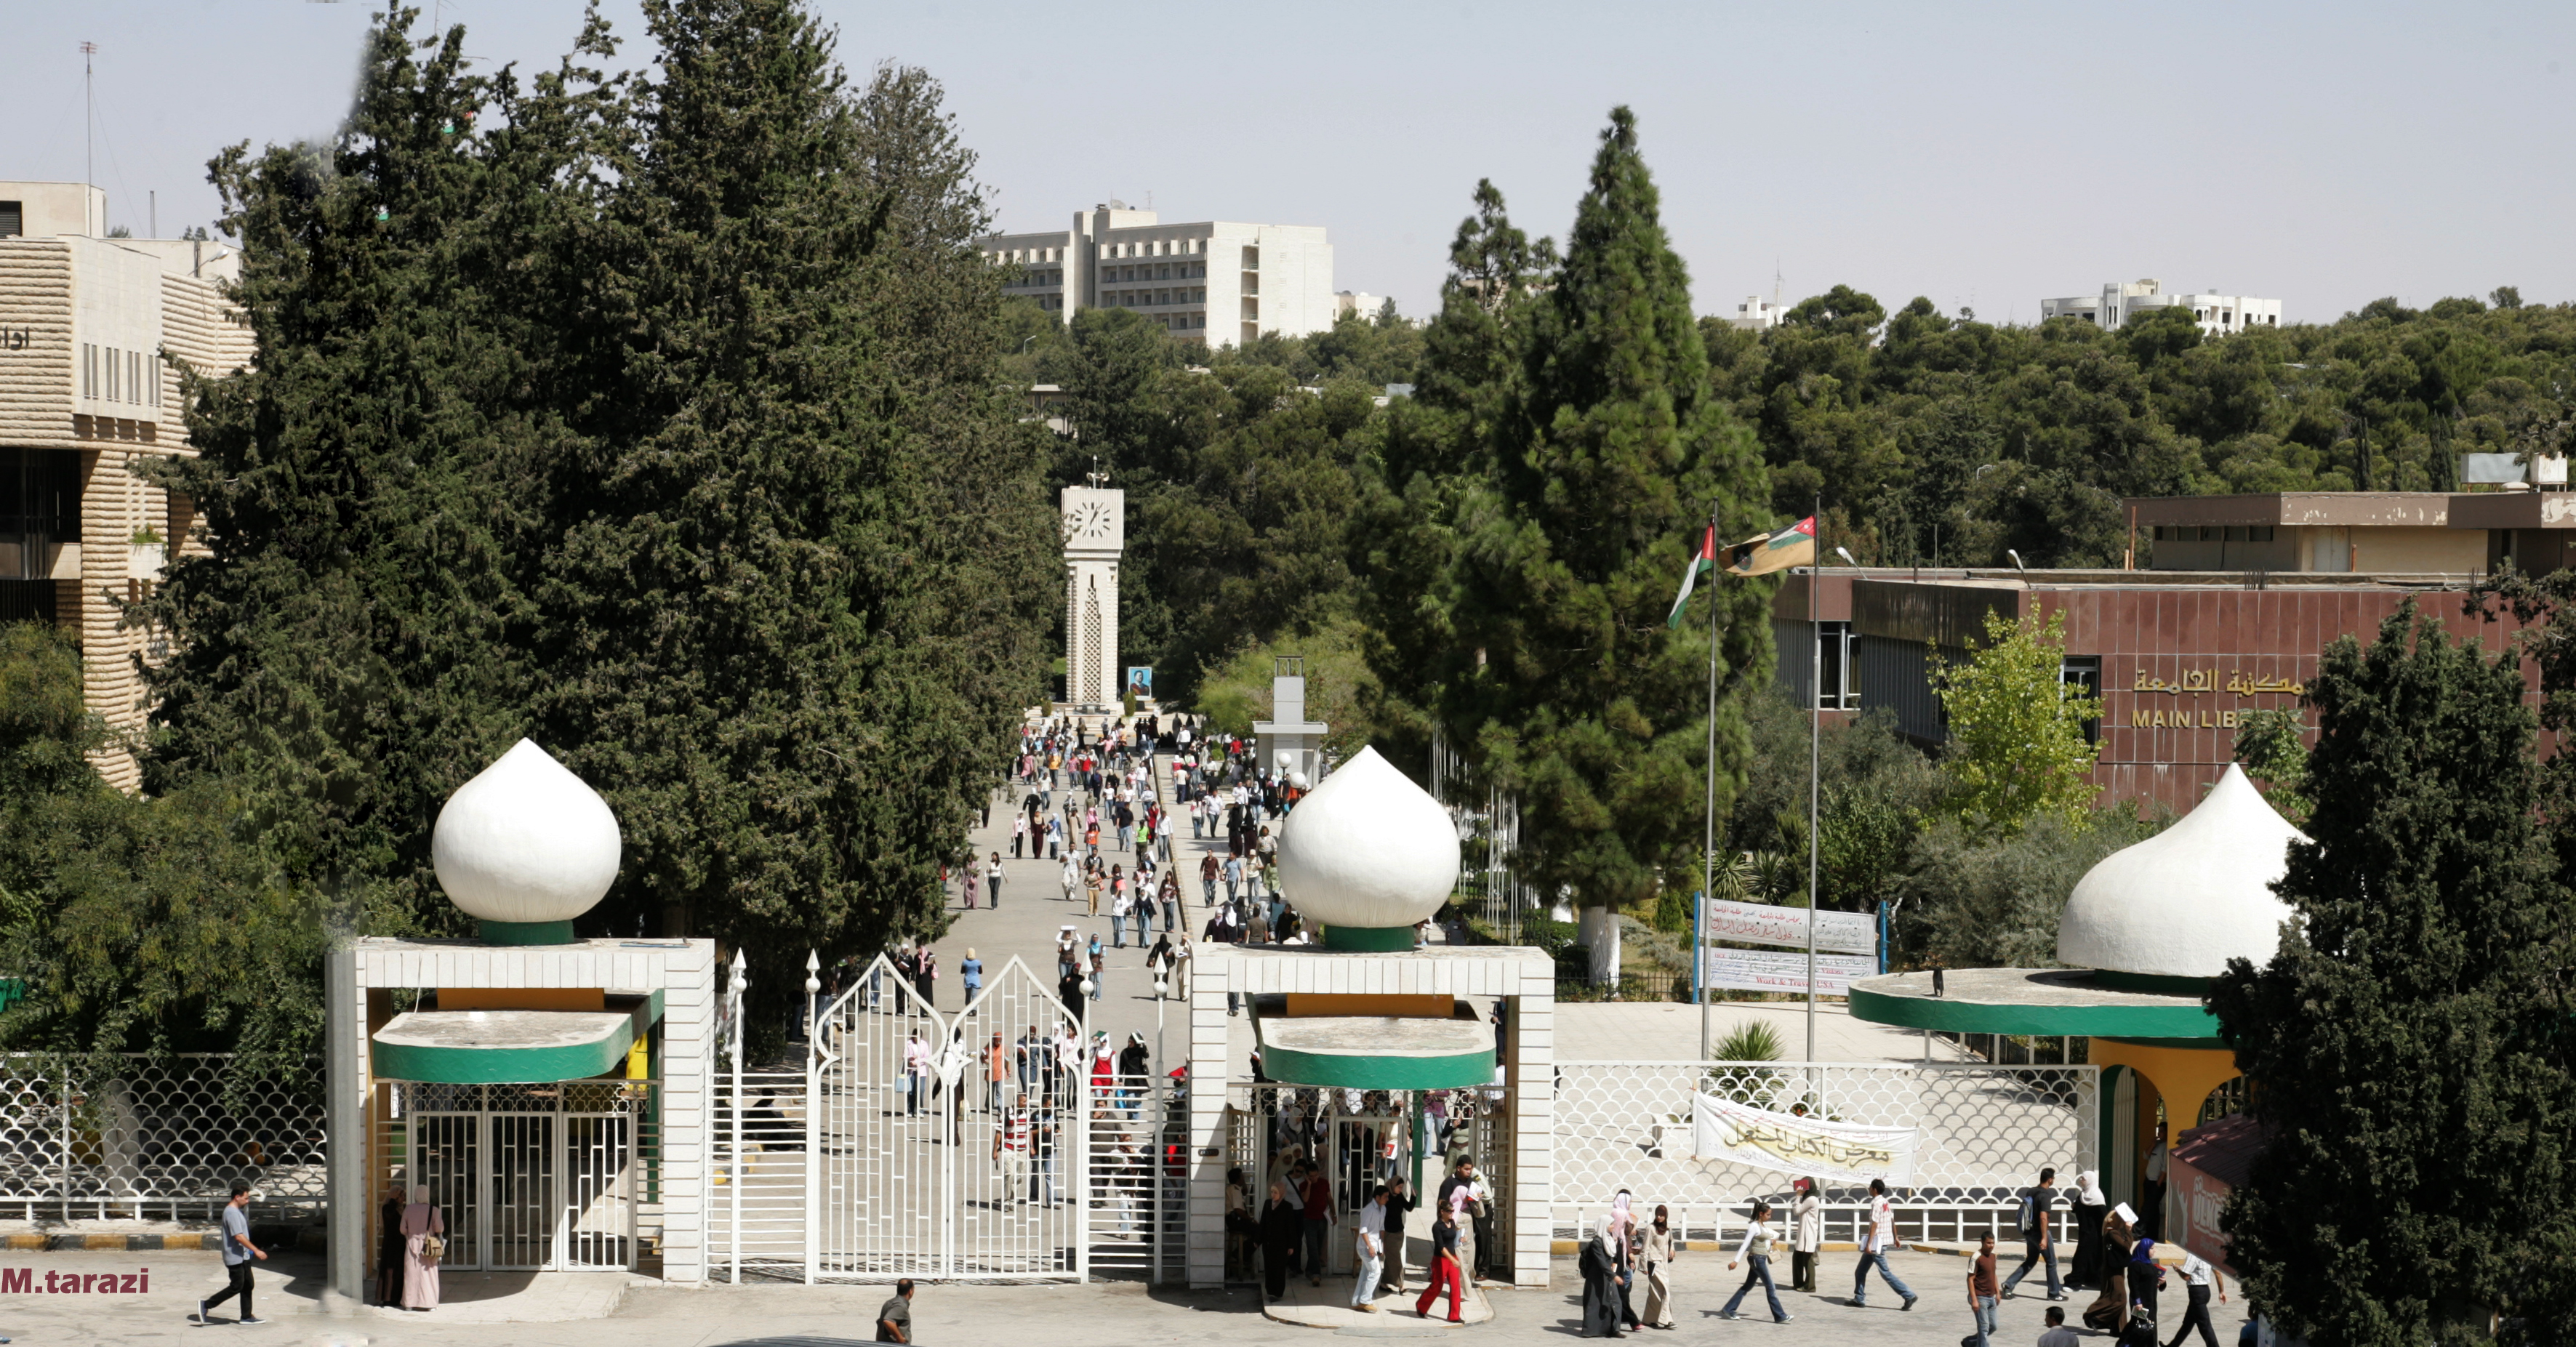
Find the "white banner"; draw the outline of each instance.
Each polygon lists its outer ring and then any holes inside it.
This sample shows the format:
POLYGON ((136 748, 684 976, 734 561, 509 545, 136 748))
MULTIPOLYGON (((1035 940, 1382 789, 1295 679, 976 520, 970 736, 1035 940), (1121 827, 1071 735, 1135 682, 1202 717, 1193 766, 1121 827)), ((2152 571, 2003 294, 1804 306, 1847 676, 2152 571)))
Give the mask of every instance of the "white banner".
MULTIPOLYGON (((1807 945, 1808 909, 1719 900, 1708 902, 1702 935, 1706 940, 1725 940, 1803 948, 1807 945)), ((1874 955, 1877 951, 1877 919, 1873 913, 1822 912, 1817 923, 1817 948, 1821 951, 1874 955)))
POLYGON ((1899 1188, 1910 1185, 1919 1136, 1918 1129, 1858 1126, 1769 1111, 1703 1093, 1694 1096, 1694 1159, 1729 1161, 1780 1172, 1856 1184, 1875 1178, 1899 1188))
MULTIPOLYGON (((1800 953, 1710 947, 1703 951, 1703 986, 1710 988, 1805 994, 1807 989, 1807 955, 1800 953)), ((1844 997, 1853 981, 1878 974, 1877 960, 1871 955, 1816 955, 1816 994, 1844 997)))

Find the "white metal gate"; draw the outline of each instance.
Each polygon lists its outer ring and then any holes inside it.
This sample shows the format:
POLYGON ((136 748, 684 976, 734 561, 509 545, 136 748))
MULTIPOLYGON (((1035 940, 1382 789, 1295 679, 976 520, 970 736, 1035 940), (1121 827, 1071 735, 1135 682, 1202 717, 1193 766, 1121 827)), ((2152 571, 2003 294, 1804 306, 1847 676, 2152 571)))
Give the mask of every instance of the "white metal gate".
POLYGON ((457 1270, 602 1271, 635 1269, 641 1247, 637 1215, 645 1196, 637 1118, 653 1087, 652 1082, 591 1080, 532 1085, 462 1085, 410 1082, 391 1083, 410 1106, 408 1118, 388 1120, 404 1160, 405 1184, 426 1184, 445 1224, 449 1246, 443 1264, 457 1270))
POLYGON ((1072 1279, 1088 1275, 1091 1228, 1102 1212, 1091 1189, 1117 1128, 1093 1120, 1125 1117, 1116 1100, 1094 1098, 1082 1024, 1017 957, 1005 964, 967 1007, 947 1016, 915 994, 882 956, 815 1016, 802 1075, 743 1071, 739 1036, 743 965, 736 959, 721 1028, 733 1061, 719 1080, 713 1242, 719 1276, 786 1276, 810 1283, 835 1281, 1072 1279))

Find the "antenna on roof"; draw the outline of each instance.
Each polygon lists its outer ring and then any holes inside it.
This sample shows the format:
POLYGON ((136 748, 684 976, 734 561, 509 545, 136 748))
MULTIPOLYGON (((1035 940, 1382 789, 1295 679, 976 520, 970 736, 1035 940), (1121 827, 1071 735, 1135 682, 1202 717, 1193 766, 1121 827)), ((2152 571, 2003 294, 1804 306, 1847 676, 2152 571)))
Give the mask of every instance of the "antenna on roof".
POLYGON ((93 58, 98 49, 96 42, 84 40, 78 46, 84 57, 85 147, 85 186, 95 188, 94 165, 94 140, 95 108, 93 74, 93 58))

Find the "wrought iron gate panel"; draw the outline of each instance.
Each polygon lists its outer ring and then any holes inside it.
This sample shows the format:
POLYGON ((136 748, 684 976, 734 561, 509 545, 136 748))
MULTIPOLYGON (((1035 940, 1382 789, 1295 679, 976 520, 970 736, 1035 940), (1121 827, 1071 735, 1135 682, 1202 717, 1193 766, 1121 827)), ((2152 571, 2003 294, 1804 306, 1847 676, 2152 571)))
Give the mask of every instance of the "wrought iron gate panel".
POLYGON ((882 956, 817 1016, 810 1043, 805 1099, 811 1141, 805 1157, 805 1274, 807 1281, 1058 1278, 1083 1273, 1087 1210, 1059 1169, 1088 1150, 1080 1023, 1016 957, 1008 962, 970 1005, 948 1018, 910 992, 889 960, 882 956), (998 1045, 1003 1054, 997 1082, 992 1053, 998 1045))
POLYGON ((411 1184, 427 1184, 431 1202, 442 1212, 448 1249, 441 1266, 461 1271, 482 1270, 481 1131, 480 1113, 415 1113, 412 1118, 406 1189, 411 1184))
POLYGON ((561 1185, 567 1204, 563 1265, 570 1270, 612 1270, 633 1266, 634 1154, 631 1119, 621 1114, 583 1113, 567 1115, 563 1120, 566 1164, 561 1185))
POLYGON ((487 1115, 489 1136, 487 1265, 494 1270, 547 1270, 554 1262, 558 1211, 553 1198, 554 1176, 562 1172, 556 1154, 560 1136, 554 1114, 497 1112, 487 1115))

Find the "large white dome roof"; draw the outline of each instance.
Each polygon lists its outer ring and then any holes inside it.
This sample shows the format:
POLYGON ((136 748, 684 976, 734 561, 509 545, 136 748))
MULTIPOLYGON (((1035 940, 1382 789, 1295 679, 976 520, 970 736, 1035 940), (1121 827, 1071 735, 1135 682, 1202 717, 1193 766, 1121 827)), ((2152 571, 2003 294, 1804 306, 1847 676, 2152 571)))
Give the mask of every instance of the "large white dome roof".
POLYGON ((1332 773, 1288 813, 1279 845, 1278 864, 1281 887, 1298 912, 1329 927, 1382 928, 1408 927, 1430 916, 1452 893, 1459 870, 1461 851, 1455 824, 1443 806, 1370 747, 1332 773))
POLYGON ((2294 914, 2268 887, 2286 872, 2286 845, 2305 838, 2267 803, 2238 766, 2232 764, 2211 791, 2189 814, 2156 836, 2111 855, 2092 868, 2076 886, 2061 919, 2057 958, 2067 966, 2145 975, 2204 978, 2220 975, 2230 957, 2244 957, 2260 965, 2277 950, 2280 924, 2294 914))

